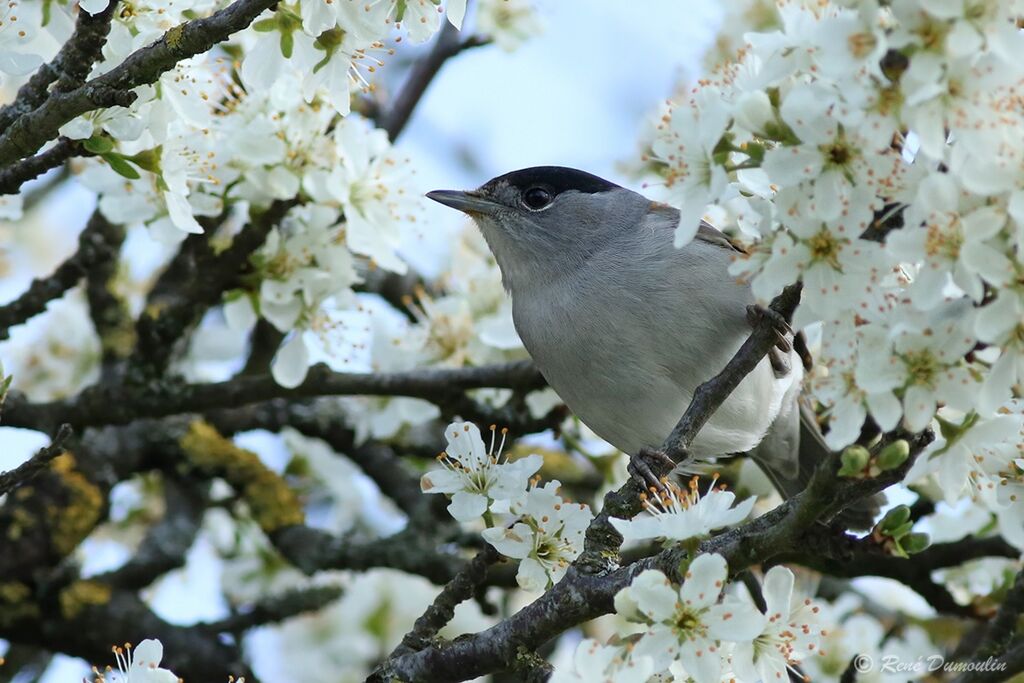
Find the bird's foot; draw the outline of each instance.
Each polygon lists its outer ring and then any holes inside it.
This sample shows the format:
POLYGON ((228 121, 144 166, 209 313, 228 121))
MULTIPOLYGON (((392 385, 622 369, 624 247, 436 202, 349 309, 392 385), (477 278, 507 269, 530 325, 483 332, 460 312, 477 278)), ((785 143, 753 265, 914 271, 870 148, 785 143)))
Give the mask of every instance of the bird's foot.
POLYGON ((751 327, 757 327, 765 318, 769 321, 773 328, 776 338, 775 345, 768 351, 768 357, 776 378, 786 377, 792 370, 791 354, 794 340, 794 332, 786 319, 779 313, 769 308, 755 304, 747 307, 747 320, 751 327))
POLYGON ((675 468, 676 464, 670 457, 661 450, 649 449, 644 448, 637 453, 631 455, 627 466, 627 470, 631 477, 646 491, 650 491, 661 494, 667 492, 668 474, 675 468))

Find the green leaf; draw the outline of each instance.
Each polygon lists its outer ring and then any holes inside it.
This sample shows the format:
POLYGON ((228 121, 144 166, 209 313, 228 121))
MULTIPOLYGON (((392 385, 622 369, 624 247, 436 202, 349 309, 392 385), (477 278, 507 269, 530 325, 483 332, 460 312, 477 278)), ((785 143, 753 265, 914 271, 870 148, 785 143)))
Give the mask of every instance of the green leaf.
POLYGON ((271 32, 278 29, 279 21, 277 17, 273 17, 258 21, 252 24, 253 30, 257 32, 271 32))
POLYGON ((289 31, 287 32, 281 32, 280 47, 283 58, 290 59, 293 53, 294 43, 294 33, 289 31))
POLYGON ((95 136, 83 142, 83 145, 86 150, 94 154, 103 155, 112 151, 114 146, 112 141, 108 138, 104 136, 95 136))
POLYGON ((140 152, 132 156, 125 157, 130 161, 144 170, 156 174, 161 172, 162 145, 140 152))
POLYGON ((138 171, 126 161, 124 157, 116 153, 111 152, 106 154, 101 155, 102 157, 115 172, 124 177, 130 179, 138 179, 141 177, 138 171))

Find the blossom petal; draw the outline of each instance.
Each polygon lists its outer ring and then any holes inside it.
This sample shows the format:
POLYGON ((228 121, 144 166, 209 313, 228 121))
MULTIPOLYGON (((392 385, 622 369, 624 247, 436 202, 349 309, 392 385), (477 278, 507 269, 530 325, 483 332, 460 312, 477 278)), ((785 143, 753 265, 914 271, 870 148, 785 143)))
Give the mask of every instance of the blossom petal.
POLYGON ((680 591, 680 597, 686 605, 697 609, 709 607, 717 601, 726 581, 728 570, 727 563, 724 557, 718 554, 701 554, 690 565, 680 591))

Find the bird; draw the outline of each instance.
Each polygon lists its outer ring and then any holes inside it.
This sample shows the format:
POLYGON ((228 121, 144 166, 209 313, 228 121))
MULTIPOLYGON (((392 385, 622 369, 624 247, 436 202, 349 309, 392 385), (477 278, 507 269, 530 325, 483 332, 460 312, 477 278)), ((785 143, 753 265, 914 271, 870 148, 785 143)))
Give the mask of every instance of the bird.
MULTIPOLYGON (((472 191, 438 190, 426 193, 428 198, 469 215, 479 227, 500 270, 503 287, 511 295, 514 327, 541 374, 574 414, 603 440, 630 455, 661 446, 686 410, 698 386, 719 373, 749 336, 752 312, 761 311, 748 284, 729 274, 729 264, 741 253, 725 234, 702 221, 692 241, 678 249, 673 242, 680 218, 679 210, 592 174, 563 166, 536 166, 500 175, 472 191)), ((805 360, 785 334, 776 346, 738 385, 699 431, 689 448, 688 461, 703 463, 743 453, 753 458, 784 497, 791 497, 804 488, 816 462, 829 453, 808 409, 800 400, 805 360)), ((848 526, 871 526, 872 508, 849 516, 848 526)))

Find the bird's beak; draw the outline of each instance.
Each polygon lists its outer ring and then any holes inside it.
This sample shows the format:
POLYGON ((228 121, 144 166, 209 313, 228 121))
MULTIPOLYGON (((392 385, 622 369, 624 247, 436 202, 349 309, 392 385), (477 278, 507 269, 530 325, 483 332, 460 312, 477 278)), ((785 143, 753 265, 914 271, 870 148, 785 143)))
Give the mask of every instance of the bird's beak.
POLYGON ((486 215, 493 214, 500 205, 473 192, 450 190, 436 190, 426 193, 426 197, 446 206, 450 207, 468 214, 481 214, 486 215))

